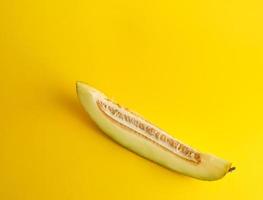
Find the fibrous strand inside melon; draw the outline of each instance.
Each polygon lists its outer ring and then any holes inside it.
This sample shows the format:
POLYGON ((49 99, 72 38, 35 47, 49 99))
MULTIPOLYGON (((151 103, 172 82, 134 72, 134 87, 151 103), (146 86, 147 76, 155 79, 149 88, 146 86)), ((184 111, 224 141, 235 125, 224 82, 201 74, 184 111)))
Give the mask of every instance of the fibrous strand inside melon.
POLYGON ((163 131, 153 125, 142 118, 130 112, 118 105, 107 99, 101 98, 96 101, 98 106, 103 113, 108 117, 113 120, 120 125, 133 131, 133 132, 158 145, 164 149, 176 155, 193 162, 197 164, 201 162, 200 155, 197 151, 190 147, 176 140, 163 131))

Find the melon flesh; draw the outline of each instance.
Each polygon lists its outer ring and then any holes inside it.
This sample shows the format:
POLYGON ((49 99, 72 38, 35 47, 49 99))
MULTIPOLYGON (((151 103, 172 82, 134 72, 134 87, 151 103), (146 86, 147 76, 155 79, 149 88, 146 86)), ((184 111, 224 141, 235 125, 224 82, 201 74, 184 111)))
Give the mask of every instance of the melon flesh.
POLYGON ((109 136, 114 140, 123 146, 141 156, 157 163, 165 167, 185 175, 204 180, 216 180, 222 178, 227 173, 233 169, 230 162, 210 154, 202 153, 187 145, 178 140, 159 128, 149 122, 142 117, 111 101, 106 95, 85 83, 81 82, 77 82, 76 86, 79 99, 85 110, 96 124, 109 136))

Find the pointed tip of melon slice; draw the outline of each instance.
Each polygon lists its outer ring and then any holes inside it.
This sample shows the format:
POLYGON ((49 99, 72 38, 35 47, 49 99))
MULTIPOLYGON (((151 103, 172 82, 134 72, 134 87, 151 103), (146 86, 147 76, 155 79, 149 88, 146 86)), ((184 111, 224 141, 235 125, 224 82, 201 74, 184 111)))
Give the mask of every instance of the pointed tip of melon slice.
POLYGON ((76 87, 77 89, 82 88, 89 88, 90 87, 87 83, 80 81, 76 81, 76 87))
POLYGON ((76 81, 76 87, 77 93, 78 93, 83 90, 84 92, 84 89, 87 93, 87 91, 91 93, 95 93, 102 94, 101 92, 97 90, 93 87, 86 83, 81 81, 76 81))

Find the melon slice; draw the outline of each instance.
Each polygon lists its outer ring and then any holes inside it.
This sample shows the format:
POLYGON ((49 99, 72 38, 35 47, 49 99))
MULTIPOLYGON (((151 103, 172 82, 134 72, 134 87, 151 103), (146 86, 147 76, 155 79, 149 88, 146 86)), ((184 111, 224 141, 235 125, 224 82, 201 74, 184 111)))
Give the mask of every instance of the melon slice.
POLYGON ((109 136, 121 145, 143 157, 155 162, 165 167, 185 175, 204 180, 216 180, 222 178, 227 173, 233 170, 235 167, 231 167, 231 163, 225 160, 209 154, 203 153, 185 144, 154 125, 137 114, 130 111, 109 99, 106 95, 85 83, 77 82, 77 93, 81 103, 85 110, 97 125, 109 136))

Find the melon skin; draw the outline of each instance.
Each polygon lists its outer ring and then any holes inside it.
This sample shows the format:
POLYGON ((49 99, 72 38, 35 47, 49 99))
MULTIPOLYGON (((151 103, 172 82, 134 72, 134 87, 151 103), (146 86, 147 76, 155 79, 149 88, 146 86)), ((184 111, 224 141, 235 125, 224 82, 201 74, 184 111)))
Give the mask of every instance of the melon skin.
MULTIPOLYGON (((118 143, 126 148, 143 157, 169 169, 175 171, 184 175, 203 180, 209 180, 207 181, 217 180, 225 176, 228 172, 232 170, 231 163, 223 159, 217 157, 213 155, 204 153, 198 152, 200 156, 200 162, 198 163, 192 162, 166 150, 165 148, 161 148, 160 146, 153 142, 140 136, 140 134, 136 134, 130 129, 123 126, 111 119, 105 115, 100 108, 97 103, 99 99, 109 99, 106 95, 87 84, 82 82, 77 82, 76 85, 77 94, 79 98, 80 102, 90 117, 98 126, 102 131, 118 143)), ((136 115, 133 116, 137 117, 136 115)))

